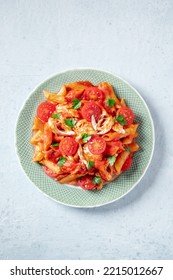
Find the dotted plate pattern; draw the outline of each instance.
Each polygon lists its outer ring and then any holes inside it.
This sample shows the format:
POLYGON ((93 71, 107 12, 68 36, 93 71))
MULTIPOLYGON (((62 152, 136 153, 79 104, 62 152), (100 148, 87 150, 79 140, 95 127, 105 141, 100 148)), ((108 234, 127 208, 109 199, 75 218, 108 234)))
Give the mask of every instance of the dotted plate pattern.
POLYGON ((16 128, 16 149, 22 167, 25 173, 34 184, 38 188, 45 194, 60 203, 75 207, 96 207, 110 203, 118 199, 128 193, 141 179, 145 173, 148 167, 152 157, 154 148, 154 128, 152 119, 148 107, 138 92, 124 80, 109 73, 98 70, 86 69, 76 69, 60 73, 48 79, 42 83, 34 90, 26 101, 19 115, 16 128), (54 92, 58 91, 62 85, 75 81, 79 81, 81 80, 88 80, 95 84, 105 81, 111 84, 116 89, 118 97, 124 98, 128 106, 131 107, 135 114, 135 121, 139 123, 137 143, 140 145, 140 150, 134 154, 133 166, 127 171, 122 174, 115 180, 105 185, 103 189, 99 191, 87 191, 75 186, 65 185, 60 184, 44 174, 42 166, 40 164, 32 162, 33 150, 33 145, 30 144, 30 140, 32 133, 31 128, 38 104, 45 100, 43 93, 42 93, 44 89, 54 92))

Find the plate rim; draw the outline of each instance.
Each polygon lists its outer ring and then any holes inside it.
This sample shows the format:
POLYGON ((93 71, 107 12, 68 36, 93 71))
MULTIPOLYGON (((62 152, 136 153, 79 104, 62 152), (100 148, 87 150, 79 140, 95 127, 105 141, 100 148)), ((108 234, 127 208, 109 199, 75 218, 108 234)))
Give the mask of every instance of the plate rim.
POLYGON ((130 83, 125 80, 120 76, 112 73, 113 72, 106 71, 98 68, 82 67, 75 67, 77 68, 72 68, 57 72, 44 79, 31 90, 28 95, 20 109, 16 119, 15 128, 15 149, 19 164, 23 172, 35 188, 47 197, 57 203, 67 206, 75 208, 95 208, 111 204, 121 199, 134 189, 139 183, 145 175, 150 165, 153 158, 154 151, 155 145, 155 128, 153 119, 147 103, 137 90, 137 89, 133 87, 130 83), (65 203, 54 198, 50 196, 40 189, 30 178, 25 171, 21 163, 20 157, 18 152, 17 141, 17 133, 18 123, 20 119, 20 116, 27 102, 31 96, 41 85, 56 77, 57 75, 64 74, 68 72, 77 71, 75 70, 81 71, 85 70, 96 71, 111 75, 116 78, 117 78, 123 82, 131 88, 138 96, 142 101, 145 106, 146 109, 151 122, 152 132, 153 138, 152 145, 152 149, 149 160, 141 176, 140 177, 133 185, 129 190, 117 198, 104 203, 93 205, 89 205, 85 206, 69 204, 70 203, 65 203))

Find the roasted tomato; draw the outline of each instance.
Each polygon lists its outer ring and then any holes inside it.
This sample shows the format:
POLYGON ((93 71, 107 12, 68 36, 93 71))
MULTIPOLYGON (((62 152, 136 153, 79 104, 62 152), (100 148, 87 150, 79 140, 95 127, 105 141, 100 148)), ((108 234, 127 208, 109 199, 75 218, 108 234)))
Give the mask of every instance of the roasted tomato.
POLYGON ((87 176, 84 176, 78 180, 79 186, 80 184, 80 187, 86 190, 92 190, 96 188, 96 184, 93 184, 92 179, 93 181, 93 177, 89 175, 85 175, 87 176))
POLYGON ((126 125, 129 125, 133 123, 134 119, 134 114, 132 110, 128 107, 122 107, 118 109, 117 112, 117 117, 121 115, 122 116, 123 116, 126 122, 126 125))
POLYGON ((94 136, 89 140, 88 144, 88 148, 91 153, 96 155, 100 155, 101 154, 105 151, 106 147, 106 142, 102 137, 98 136, 94 136))
POLYGON ((69 136, 67 137, 66 137, 63 139, 61 141, 59 145, 60 153, 61 151, 62 155, 68 156, 72 156, 73 155, 77 152, 78 146, 78 144, 73 137, 69 136))
POLYGON ((49 118, 55 110, 56 108, 56 104, 51 103, 46 101, 47 102, 43 102, 38 106, 37 110, 37 114, 38 118, 42 120, 43 122, 47 122, 49 118))
POLYGON ((95 118, 97 122, 102 112, 101 108, 94 102, 88 102, 86 103, 85 103, 81 110, 82 117, 88 121, 91 121, 92 114, 95 118))
POLYGON ((104 98, 105 100, 105 96, 104 92, 96 87, 92 86, 94 87, 88 87, 84 92, 83 97, 85 100, 98 101, 103 102, 104 98))

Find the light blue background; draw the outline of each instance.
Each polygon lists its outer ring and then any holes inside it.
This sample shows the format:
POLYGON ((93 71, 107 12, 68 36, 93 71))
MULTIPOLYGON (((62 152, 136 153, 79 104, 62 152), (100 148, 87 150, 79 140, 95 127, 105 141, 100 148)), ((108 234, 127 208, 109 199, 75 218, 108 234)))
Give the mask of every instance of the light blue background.
POLYGON ((165 1, 111 0, 73 0, 43 1, 39 0, 21 1, 13 0, 0 1, 0 98, 1 102, 0 149, 1 158, 0 175, 0 259, 173 259, 173 192, 172 181, 173 159, 173 66, 173 2, 169 0, 165 1), (54 73, 77 67, 84 67, 97 68, 111 72, 122 77, 132 84, 141 94, 148 104, 154 120, 156 132, 156 144, 154 156, 150 167, 145 176, 135 189, 122 199, 112 204, 100 208, 88 209, 75 209, 58 204, 45 196, 34 187, 21 170, 15 151, 15 128, 17 116, 30 91, 39 83, 54 73))

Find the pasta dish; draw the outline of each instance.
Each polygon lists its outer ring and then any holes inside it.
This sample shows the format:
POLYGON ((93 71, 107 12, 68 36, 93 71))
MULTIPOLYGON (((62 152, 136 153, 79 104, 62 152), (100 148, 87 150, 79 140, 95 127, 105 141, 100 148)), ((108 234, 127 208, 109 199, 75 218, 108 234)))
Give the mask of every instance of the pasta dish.
POLYGON ((138 123, 134 123, 134 112, 127 105, 124 98, 118 98, 116 91, 108 82, 102 82, 97 85, 93 85, 90 81, 79 81, 63 85, 57 93, 53 93, 46 90, 43 91, 46 100, 38 106, 34 119, 32 128, 33 134, 30 142, 34 147, 33 162, 37 162, 42 165, 45 173, 52 178, 62 184, 70 184, 81 187, 86 190, 101 189, 106 182, 110 182, 116 178, 123 172, 129 169, 132 165, 134 152, 139 151, 139 145, 136 143, 138 123))

